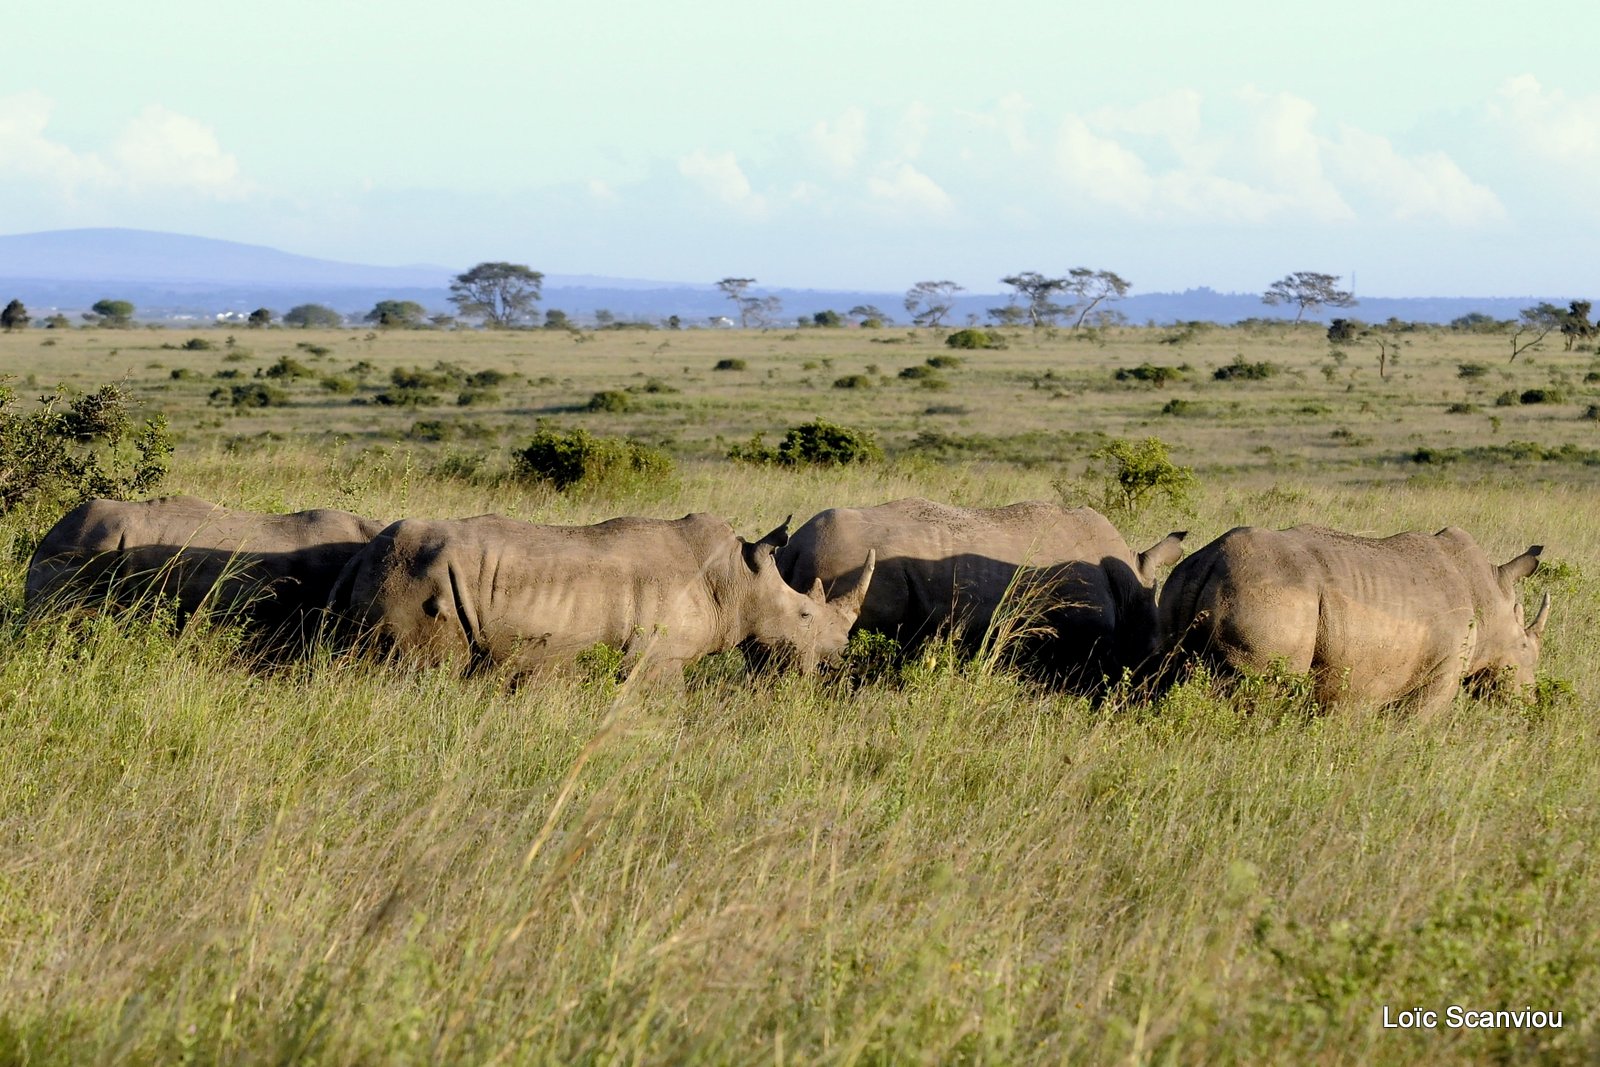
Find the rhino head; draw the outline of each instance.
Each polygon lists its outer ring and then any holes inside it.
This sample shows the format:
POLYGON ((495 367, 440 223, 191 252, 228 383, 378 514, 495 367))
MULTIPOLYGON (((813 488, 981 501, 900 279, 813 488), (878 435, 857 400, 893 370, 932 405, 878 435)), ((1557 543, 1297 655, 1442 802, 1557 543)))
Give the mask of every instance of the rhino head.
POLYGON ((755 543, 741 542, 744 593, 741 600, 744 633, 742 647, 752 668, 788 667, 810 674, 820 665, 836 661, 845 647, 862 605, 875 568, 875 551, 870 551, 855 582, 828 597, 819 578, 805 594, 792 589, 781 575, 774 554, 788 542, 788 520, 755 543))
POLYGON ((1536 572, 1543 546, 1534 545, 1517 557, 1494 569, 1495 592, 1500 608, 1484 620, 1469 670, 1472 680, 1480 685, 1492 678, 1502 678, 1524 699, 1532 699, 1535 691, 1535 673, 1551 602, 1549 592, 1544 595, 1539 609, 1531 623, 1526 623, 1524 610, 1518 594, 1517 583, 1536 572))

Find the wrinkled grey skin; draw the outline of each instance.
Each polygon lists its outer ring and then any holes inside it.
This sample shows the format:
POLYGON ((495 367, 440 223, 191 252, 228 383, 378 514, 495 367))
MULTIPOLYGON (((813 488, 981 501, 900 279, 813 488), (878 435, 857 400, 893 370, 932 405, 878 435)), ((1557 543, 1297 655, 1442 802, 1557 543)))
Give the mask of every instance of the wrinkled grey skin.
MULTIPOLYGON (((860 592, 847 588, 833 598, 797 593, 782 581, 772 555, 787 539, 786 523, 756 543, 745 542, 725 521, 695 513, 675 521, 622 517, 591 526, 537 525, 495 515, 456 520, 403 520, 388 527, 345 569, 333 599, 395 654, 419 664, 448 664, 469 670, 492 666, 518 675, 565 663, 600 643, 622 650, 626 666, 642 662, 646 676, 680 680, 682 666, 696 658, 747 643, 768 657, 807 672, 842 651, 860 605, 860 592)), ((856 561, 870 582, 872 560, 864 556, 856 561)))
POLYGON ((1145 553, 1134 553, 1111 523, 1090 507, 1067 509, 1048 502, 1030 501, 997 508, 964 508, 911 497, 872 507, 828 509, 804 524, 779 554, 779 565, 790 585, 802 589, 819 580, 825 590, 857 582, 861 558, 870 550, 876 551, 877 565, 855 628, 894 636, 906 652, 948 629, 966 651, 977 647, 1007 595, 1041 613, 1040 621, 1054 634, 1024 643, 1024 660, 1056 680, 1089 687, 1143 663, 1156 649, 1157 629, 1152 588, 1160 570, 1181 558, 1182 532, 1173 533, 1145 553))
POLYGON ((1449 705, 1463 681, 1503 671, 1522 694, 1530 696, 1550 601, 1547 594, 1533 623, 1526 625, 1516 585, 1537 569, 1540 545, 1497 568, 1466 532, 1450 526, 1435 533, 1407 532, 1373 540, 1315 526, 1279 530, 1236 528, 1190 556, 1171 575, 1159 600, 1164 644, 1176 654, 1196 654, 1220 669, 1262 671, 1281 658, 1291 670, 1312 675, 1317 703, 1329 708, 1345 705, 1389 705, 1430 713, 1449 705))
POLYGON ((107 597, 117 605, 150 596, 175 598, 181 622, 202 607, 226 612, 267 634, 305 636, 319 617, 330 588, 346 564, 385 524, 343 511, 320 509, 290 514, 264 514, 229 509, 199 498, 180 496, 137 502, 95 499, 73 508, 48 532, 33 555, 26 580, 25 599, 30 610, 83 597, 107 597))

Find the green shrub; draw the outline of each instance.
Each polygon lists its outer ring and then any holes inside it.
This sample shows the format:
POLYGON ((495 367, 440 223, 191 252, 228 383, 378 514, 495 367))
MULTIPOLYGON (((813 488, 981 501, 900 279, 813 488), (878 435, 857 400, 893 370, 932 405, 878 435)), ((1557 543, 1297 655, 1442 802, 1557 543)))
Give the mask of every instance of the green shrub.
POLYGON ((1468 402, 1456 402, 1451 404, 1446 408, 1446 413, 1453 414, 1471 414, 1480 411, 1478 405, 1468 402))
POLYGON ((1171 462, 1167 445, 1157 437, 1148 437, 1138 442, 1116 439, 1091 453, 1090 475, 1099 474, 1104 486, 1103 498, 1106 508, 1132 514, 1141 509, 1151 496, 1159 494, 1180 509, 1188 509, 1190 494, 1198 483, 1191 468, 1179 466, 1171 462))
POLYGON ((833 383, 833 387, 837 389, 866 389, 872 386, 872 379, 864 374, 853 374, 838 378, 833 383))
POLYGON ((214 342, 206 339, 196 337, 189 339, 182 344, 181 349, 191 351, 209 351, 216 350, 217 346, 214 342))
POLYGON ((470 373, 465 380, 465 385, 474 389, 490 389, 505 384, 513 375, 495 369, 487 369, 470 373))
POLYGON ((1551 387, 1553 388, 1543 388, 1529 389, 1522 392, 1519 397, 1520 403, 1525 405, 1549 403, 1554 404, 1564 403, 1567 397, 1562 389, 1551 387))
POLYGON ((266 377, 277 379, 294 379, 313 376, 313 372, 303 364, 288 355, 284 355, 261 373, 266 377))
POLYGON ((456 400, 456 404, 463 407, 470 406, 495 404, 500 400, 500 394, 496 390, 480 388, 469 388, 459 393, 456 400))
POLYGON ((15 411, 16 393, 0 383, 0 515, 28 509, 53 521, 65 510, 93 497, 123 498, 146 494, 156 488, 167 474, 173 445, 164 416, 157 414, 137 425, 129 410, 131 398, 116 385, 107 385, 91 393, 73 396, 62 386, 41 406, 25 412, 15 411))
POLYGON ((1496 396, 1493 404, 1498 407, 1502 407, 1515 406, 1520 403, 1520 395, 1514 390, 1506 390, 1496 396))
POLYGON ((775 449, 765 445, 764 435, 758 434, 745 445, 732 447, 727 456, 735 461, 789 466, 812 465, 832 466, 872 462, 883 459, 883 451, 871 433, 850 428, 819 418, 810 422, 788 429, 782 442, 775 449))
POLYGON ((713 370, 718 371, 743 371, 749 368, 746 360, 739 358, 725 358, 720 360, 714 365, 713 370))
POLYGON ((172 380, 188 380, 200 378, 199 372, 189 368, 176 368, 169 373, 172 380))
POLYGON ((459 439, 484 439, 496 436, 495 431, 481 422, 450 419, 430 419, 415 421, 405 435, 410 439, 431 442, 441 442, 459 439))
POLYGON ((422 388, 407 386, 397 386, 377 393, 373 398, 374 402, 382 406, 410 407, 433 406, 440 403, 441 399, 438 394, 422 388))
POLYGON ((1470 380, 1481 378, 1487 375, 1490 369, 1488 365, 1482 363, 1471 362, 1458 364, 1458 378, 1470 380))
POLYGON ((594 436, 581 429, 569 432, 540 427, 526 447, 512 451, 513 473, 520 478, 547 483, 561 492, 579 485, 594 488, 605 486, 615 488, 638 479, 658 480, 670 476, 673 468, 672 461, 664 452, 638 442, 619 438, 594 436))
POLYGON ((649 378, 641 385, 629 387, 629 392, 637 392, 647 394, 676 394, 682 391, 658 378, 649 378))
POLYGON ((1148 382, 1161 389, 1168 381, 1181 380, 1186 376, 1181 368, 1162 365, 1155 365, 1147 362, 1133 368, 1121 368, 1116 371, 1114 377, 1118 381, 1127 381, 1132 380, 1148 382))
POLYGON ((209 397, 212 402, 225 402, 236 408, 249 408, 279 406, 286 406, 290 400, 284 391, 261 382, 252 382, 213 390, 209 397))
POLYGON ((1580 418, 1589 421, 1600 421, 1600 404, 1589 404, 1580 418))
POLYGON ((633 403, 631 398, 625 391, 613 390, 595 392, 585 406, 585 410, 592 412, 622 413, 633 409, 633 403))
POLYGON ((997 332, 968 327, 951 333, 945 340, 946 347, 971 350, 994 349, 1003 349, 1008 346, 1005 337, 997 332))
POLYGON ((899 379, 912 380, 934 379, 939 376, 936 369, 926 364, 919 364, 902 369, 898 374, 899 379))
POLYGON ((1213 378, 1219 381, 1248 380, 1264 380, 1274 376, 1280 371, 1278 365, 1267 361, 1248 363, 1240 353, 1230 364, 1218 368, 1214 371, 1213 378))
POLYGON ((1173 397, 1161 408, 1161 414, 1173 416, 1191 416, 1199 413, 1199 407, 1192 401, 1181 398, 1173 397))
POLYGON ((936 354, 925 361, 928 366, 938 369, 956 369, 962 366, 965 362, 962 357, 951 354, 936 354))
POLYGON ((347 375, 328 375, 319 379, 319 384, 324 390, 337 395, 349 395, 354 393, 358 387, 357 379, 347 375))

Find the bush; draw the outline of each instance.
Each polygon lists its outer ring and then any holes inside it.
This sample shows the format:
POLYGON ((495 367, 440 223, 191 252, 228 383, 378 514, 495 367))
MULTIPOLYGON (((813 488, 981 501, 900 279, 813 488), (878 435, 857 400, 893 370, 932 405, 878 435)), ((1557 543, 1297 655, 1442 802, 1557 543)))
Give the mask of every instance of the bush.
POLYGON ((1198 414, 1198 406, 1192 401, 1181 398, 1173 397, 1161 408, 1161 414, 1180 417, 1198 414))
POLYGON ((190 368, 176 368, 169 373, 172 380, 189 380, 199 378, 200 374, 196 371, 190 368))
POLYGON ((965 362, 962 357, 951 354, 936 354, 925 361, 928 366, 938 369, 956 369, 962 366, 965 362))
POLYGON ((373 398, 374 403, 385 406, 408 407, 435 406, 441 402, 439 394, 420 388, 408 386, 397 386, 377 393, 373 398))
POLYGON ((206 339, 196 337, 189 339, 182 344, 181 349, 191 351, 211 351, 216 349, 217 345, 213 342, 206 339))
POLYGON ((631 397, 625 392, 617 390, 607 390, 594 393, 585 406, 585 410, 592 412, 620 413, 629 411, 634 407, 631 397))
POLYGON ((1538 388, 1526 390, 1519 395, 1519 402, 1524 405, 1549 403, 1554 404, 1565 403, 1566 397, 1564 391, 1558 388, 1538 388))
POLYGON ((720 360, 714 365, 713 370, 718 371, 742 371, 748 369, 746 360, 739 358, 725 358, 720 360))
POLYGON ((897 376, 901 379, 912 380, 934 379, 939 376, 937 370, 927 364, 919 364, 902 369, 897 376))
POLYGON ((1488 365, 1481 363, 1470 362, 1458 364, 1458 378, 1470 380, 1481 378, 1487 375, 1490 369, 1488 365))
POLYGON ((496 390, 480 388, 469 388, 459 393, 456 400, 456 404, 462 407, 497 403, 500 399, 500 394, 496 390))
POLYGON ((1214 380, 1222 381, 1245 380, 1264 380, 1275 376, 1279 371, 1279 367, 1275 364, 1266 361, 1250 363, 1241 355, 1236 355, 1232 363, 1216 369, 1213 375, 1214 380))
POLYGON ((1117 439, 1091 453, 1091 474, 1098 472, 1104 483, 1103 498, 1107 508, 1132 514, 1140 510, 1151 496, 1158 493, 1166 497, 1168 502, 1181 509, 1189 508, 1189 495, 1197 483, 1192 469, 1171 463, 1167 444, 1155 437, 1148 437, 1138 442, 1117 439))
POLYGON ((872 387, 872 380, 869 376, 862 374, 853 374, 838 378, 833 383, 833 387, 837 389, 866 389, 872 387))
POLYGON ((946 347, 971 350, 992 349, 1003 349, 1007 347, 1007 342, 1003 335, 997 332, 968 327, 951 333, 945 340, 946 347))
POLYGON ((319 384, 324 390, 337 395, 349 395, 355 393, 359 384, 355 378, 345 375, 328 375, 319 379, 319 384))
POLYGON ((1155 365, 1147 362, 1133 368, 1121 368, 1116 371, 1114 377, 1118 381, 1127 381, 1132 380, 1148 382, 1162 389, 1168 381, 1181 380, 1186 376, 1184 371, 1180 368, 1162 365, 1155 365))
POLYGON ((768 447, 759 433, 745 445, 731 448, 727 457, 736 461, 789 466, 812 465, 832 466, 872 462, 883 459, 883 451, 871 433, 850 428, 818 418, 810 422, 788 429, 782 442, 775 448, 768 447))
POLYGON ((281 406, 287 405, 290 399, 284 391, 260 382, 236 385, 226 389, 220 387, 212 391, 209 398, 215 402, 226 402, 235 408, 247 408, 281 406))
POLYGON ((0 515, 26 509, 48 515, 52 522, 63 511, 94 497, 124 498, 151 493, 167 475, 173 444, 164 416, 155 415, 137 425, 128 410, 131 398, 115 384, 71 399, 63 386, 40 407, 24 413, 14 410, 16 395, 8 386, 0 385, 0 515))
POLYGON ((619 438, 594 436, 581 429, 569 432, 540 428, 526 447, 512 451, 513 471, 516 477, 548 483, 560 492, 580 485, 593 488, 604 486, 616 487, 638 479, 657 480, 670 476, 673 468, 672 461, 665 453, 638 442, 619 438))
POLYGON ((1520 403, 1520 398, 1518 393, 1514 390, 1506 390, 1496 396, 1494 403, 1495 406, 1502 407, 1514 406, 1520 403))
POLYGON ((1456 402, 1451 404, 1446 408, 1446 413, 1453 414, 1473 414, 1480 410, 1478 405, 1468 402, 1456 402))
POLYGON ((312 376, 313 372, 303 364, 289 356, 280 356, 277 361, 262 372, 265 377, 277 379, 293 379, 312 376))

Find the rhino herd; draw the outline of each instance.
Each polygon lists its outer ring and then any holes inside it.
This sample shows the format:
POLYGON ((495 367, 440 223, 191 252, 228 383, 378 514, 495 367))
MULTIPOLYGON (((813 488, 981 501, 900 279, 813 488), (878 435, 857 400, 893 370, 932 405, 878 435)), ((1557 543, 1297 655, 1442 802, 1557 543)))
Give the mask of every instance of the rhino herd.
POLYGON ((1530 695, 1550 600, 1527 623, 1516 585, 1538 567, 1539 545, 1496 567, 1461 529, 1368 539, 1314 526, 1234 529, 1184 559, 1180 531, 1137 553, 1099 512, 1035 501, 994 508, 964 508, 918 499, 822 511, 789 536, 787 521, 755 542, 744 540, 724 521, 699 513, 675 520, 623 517, 589 526, 539 525, 493 515, 453 520, 405 519, 387 524, 328 508, 281 516, 233 510, 188 496, 137 502, 91 500, 68 513, 47 533, 30 561, 25 594, 29 612, 148 600, 174 605, 179 621, 211 609, 242 622, 267 647, 281 651, 326 638, 373 647, 399 662, 522 675, 558 668, 600 644, 620 651, 624 665, 669 682, 696 658, 739 647, 753 665, 806 672, 838 660, 853 632, 870 631, 894 637, 903 655, 945 637, 970 654, 1007 626, 1020 663, 1041 679, 1091 695, 1124 677, 1162 683, 1195 660, 1224 675, 1283 666, 1311 677, 1319 705, 1392 705, 1430 712, 1448 704, 1463 683, 1496 676, 1530 695), (1176 564, 1157 596, 1157 578, 1176 564))

